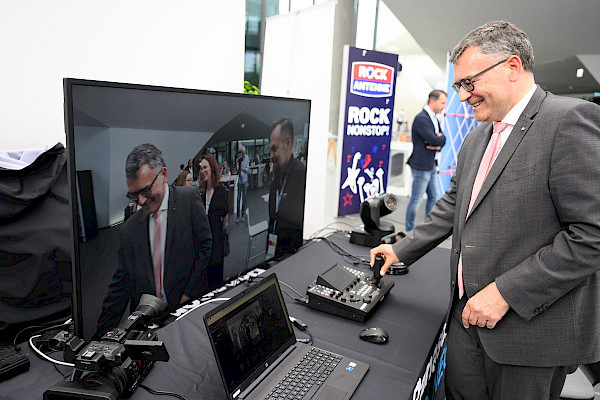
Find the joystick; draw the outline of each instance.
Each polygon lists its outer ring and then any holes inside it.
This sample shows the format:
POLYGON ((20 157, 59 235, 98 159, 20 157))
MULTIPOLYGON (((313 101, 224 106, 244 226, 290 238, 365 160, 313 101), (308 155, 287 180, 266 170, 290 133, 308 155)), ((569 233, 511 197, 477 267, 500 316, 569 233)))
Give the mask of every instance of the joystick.
POLYGON ((382 277, 380 273, 380 271, 384 263, 384 259, 381 255, 377 255, 375 258, 374 264, 372 268, 373 268, 373 282, 379 286, 380 281, 382 277))

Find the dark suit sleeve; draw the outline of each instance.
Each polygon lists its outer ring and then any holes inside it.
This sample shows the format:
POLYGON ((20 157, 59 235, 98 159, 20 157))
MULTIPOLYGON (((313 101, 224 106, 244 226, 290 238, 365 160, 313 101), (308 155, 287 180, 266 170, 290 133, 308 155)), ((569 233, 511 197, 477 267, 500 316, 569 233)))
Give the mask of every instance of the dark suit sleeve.
POLYGON ((454 217, 456 205, 456 184, 461 168, 457 165, 457 172, 451 179, 451 187, 436 203, 431 211, 426 217, 424 222, 416 226, 414 230, 410 231, 406 237, 392 245, 393 250, 399 259, 407 265, 411 265, 428 252, 436 247, 452 234, 454 217))
POLYGON ((212 249, 212 242, 213 240, 209 222, 206 213, 204 205, 202 203, 201 195, 199 190, 195 190, 192 195, 190 208, 191 208, 192 229, 195 255, 192 274, 185 289, 184 293, 192 298, 199 294, 207 285, 205 274, 205 270, 209 262, 212 249))
POLYGON ((598 200, 600 189, 600 113, 598 106, 588 102, 578 102, 575 106, 567 108, 565 100, 555 106, 554 113, 557 117, 556 125, 552 127, 552 121, 541 121, 550 125, 547 131, 547 135, 554 138, 550 160, 550 171, 548 183, 553 204, 562 228, 549 244, 543 247, 514 267, 496 278, 496 283, 501 294, 515 311, 528 321, 578 285, 585 284, 585 280, 600 270, 600 211, 598 200))
POLYGON ((432 122, 428 114, 425 113, 425 115, 421 115, 414 120, 413 125, 413 135, 417 135, 425 142, 429 145, 434 146, 444 146, 446 141, 445 135, 438 136, 435 132, 432 122))
POLYGON ((125 256, 121 247, 118 252, 119 258, 119 266, 113 276, 112 281, 108 288, 106 297, 103 302, 101 314, 98 321, 96 332, 94 338, 99 338, 105 333, 118 325, 125 312, 129 302, 133 297, 133 284, 129 273, 125 265, 125 256))
MULTIPOLYGON (((451 177, 450 187, 436 203, 430 213, 425 217, 425 221, 421 224, 417 225, 414 230, 409 232, 407 236, 393 245, 393 249, 399 260, 409 265, 415 262, 429 251, 436 247, 451 235, 458 217, 457 201, 461 183, 465 168, 465 160, 473 155, 467 151, 471 146, 477 135, 473 132, 466 136, 459 152, 455 174, 451 177)), ((458 259, 458 253, 454 252, 451 257, 454 259, 458 259)))

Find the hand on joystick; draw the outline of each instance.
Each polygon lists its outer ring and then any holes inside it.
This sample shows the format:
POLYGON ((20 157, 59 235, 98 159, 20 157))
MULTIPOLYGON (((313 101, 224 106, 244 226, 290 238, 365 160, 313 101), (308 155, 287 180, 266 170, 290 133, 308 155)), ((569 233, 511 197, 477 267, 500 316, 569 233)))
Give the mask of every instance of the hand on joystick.
POLYGON ((384 259, 381 255, 377 255, 375 258, 374 264, 372 268, 373 268, 373 282, 379 286, 380 281, 382 277, 380 273, 380 271, 384 263, 384 259))

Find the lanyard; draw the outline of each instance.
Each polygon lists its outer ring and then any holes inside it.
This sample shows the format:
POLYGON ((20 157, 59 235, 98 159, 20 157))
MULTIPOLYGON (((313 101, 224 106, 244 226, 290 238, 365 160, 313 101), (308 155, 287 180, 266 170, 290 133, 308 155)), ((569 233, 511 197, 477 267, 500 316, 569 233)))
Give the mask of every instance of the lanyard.
POLYGON ((283 195, 284 194, 284 190, 287 180, 287 175, 286 175, 282 185, 281 190, 277 189, 276 194, 276 213, 278 213, 279 206, 283 195))
MULTIPOLYGON (((287 175, 286 175, 283 182, 281 189, 282 190, 277 189, 276 192, 276 208, 275 213, 277 214, 282 197, 284 193, 285 186, 287 181, 287 175)), ((278 219, 276 217, 273 223, 273 233, 275 233, 278 219)))

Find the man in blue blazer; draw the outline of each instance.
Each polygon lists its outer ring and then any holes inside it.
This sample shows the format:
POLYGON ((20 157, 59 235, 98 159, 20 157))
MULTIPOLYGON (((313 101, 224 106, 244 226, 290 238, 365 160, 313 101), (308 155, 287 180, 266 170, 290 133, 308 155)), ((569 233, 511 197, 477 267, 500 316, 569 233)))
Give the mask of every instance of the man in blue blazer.
POLYGON ((446 139, 441 130, 436 115, 442 112, 445 107, 447 96, 443 90, 433 90, 428 97, 428 103, 420 113, 415 117, 412 127, 412 133, 413 151, 407 162, 411 168, 412 178, 412 190, 406 213, 406 221, 405 226, 407 231, 413 230, 416 213, 425 193, 427 192, 426 215, 430 212, 440 195, 436 183, 436 167, 435 154, 444 146, 446 139))
POLYGON ((377 253, 385 256, 382 275, 394 261, 403 260, 408 266, 452 234, 452 250, 450 256, 451 305, 447 323, 446 393, 447 399, 515 399, 558 400, 568 371, 578 364, 590 364, 600 360, 600 250, 600 107, 591 102, 553 95, 535 84, 533 49, 527 35, 513 24, 495 20, 473 30, 452 51, 454 86, 460 100, 471 104, 476 120, 484 122, 466 136, 459 153, 456 170, 449 189, 436 204, 423 223, 394 245, 383 245, 371 250, 372 261, 377 253))

